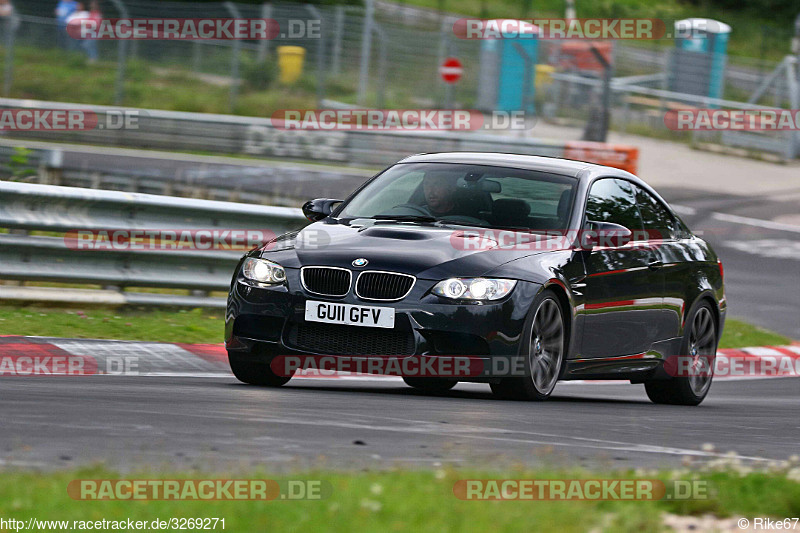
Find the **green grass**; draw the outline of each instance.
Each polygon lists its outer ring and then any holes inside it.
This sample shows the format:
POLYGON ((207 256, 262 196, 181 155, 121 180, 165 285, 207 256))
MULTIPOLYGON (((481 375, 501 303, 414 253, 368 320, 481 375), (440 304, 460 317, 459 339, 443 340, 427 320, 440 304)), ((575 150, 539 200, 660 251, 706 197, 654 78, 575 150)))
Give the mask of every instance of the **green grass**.
MULTIPOLYGON (((101 61, 92 65, 82 55, 58 50, 45 50, 22 46, 15 49, 14 79, 10 97, 113 106, 115 97, 116 63, 101 61)), ((230 87, 205 82, 189 70, 175 65, 165 69, 163 65, 132 59, 126 66, 126 79, 123 106, 180 111, 225 114, 229 112, 230 87)), ((292 87, 285 87, 276 83, 268 89, 255 90, 243 85, 233 113, 242 115, 268 117, 278 109, 312 108, 316 106, 315 86, 307 81, 292 87)))
POLYGON ((138 472, 125 475, 99 467, 49 473, 6 471, 0 474, 0 516, 5 519, 26 520, 30 517, 47 520, 143 520, 210 517, 225 518, 225 531, 361 531, 550 531, 581 532, 596 528, 600 531, 662 531, 660 512, 684 515, 753 516, 791 517, 800 514, 800 483, 787 479, 786 471, 741 475, 732 471, 693 473, 686 471, 677 473, 677 478, 705 481, 710 493, 708 499, 681 501, 466 501, 454 497, 453 485, 461 479, 658 479, 666 481, 676 476, 676 472, 590 472, 582 470, 447 470, 422 471, 400 470, 358 472, 309 471, 298 474, 274 476, 266 472, 249 472, 245 475, 192 472, 164 473, 138 472), (73 501, 67 494, 67 484, 74 479, 153 479, 228 479, 319 480, 329 487, 330 493, 325 499, 300 501, 73 501))
POLYGON ((87 308, 82 310, 69 308, 50 308, 38 305, 20 306, 0 305, 0 335, 19 335, 134 340, 191 343, 222 343, 224 334, 224 310, 172 310, 87 308))
POLYGON ((726 321, 723 335, 720 342, 719 348, 735 348, 770 345, 785 345, 791 343, 791 339, 761 327, 752 325, 741 320, 728 318, 726 321))
MULTIPOLYGON (((39 304, 20 306, 5 304, 0 306, 0 335, 20 335, 155 341, 195 343, 219 343, 223 342, 224 310, 179 310, 88 307, 81 310, 74 308, 54 308, 39 304)), ((792 339, 736 319, 728 318, 719 348, 736 348, 756 346, 789 344, 792 339)))

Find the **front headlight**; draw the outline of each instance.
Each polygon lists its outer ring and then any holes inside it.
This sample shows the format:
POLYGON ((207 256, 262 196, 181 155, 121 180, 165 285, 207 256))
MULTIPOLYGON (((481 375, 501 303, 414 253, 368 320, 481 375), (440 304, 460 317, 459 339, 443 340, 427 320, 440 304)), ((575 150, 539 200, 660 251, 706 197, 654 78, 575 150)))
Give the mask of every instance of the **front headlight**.
POLYGON ((252 257, 245 260, 242 269, 243 275, 248 279, 259 282, 272 284, 283 283, 286 279, 285 271, 282 266, 274 262, 268 260, 253 258, 252 257))
POLYGON ((431 292, 436 295, 451 299, 462 299, 482 301, 498 300, 510 294, 517 282, 516 280, 483 278, 451 278, 437 283, 433 288, 431 292))

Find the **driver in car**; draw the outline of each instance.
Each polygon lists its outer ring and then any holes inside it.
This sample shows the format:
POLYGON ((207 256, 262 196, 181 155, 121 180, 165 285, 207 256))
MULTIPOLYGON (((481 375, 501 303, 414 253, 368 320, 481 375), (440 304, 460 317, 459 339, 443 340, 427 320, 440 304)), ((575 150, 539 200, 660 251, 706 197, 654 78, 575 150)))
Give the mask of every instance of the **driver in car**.
POLYGON ((453 214, 456 207, 455 197, 457 175, 449 172, 444 172, 428 171, 424 177, 423 182, 423 187, 425 199, 425 206, 432 215, 437 217, 446 215, 453 214))

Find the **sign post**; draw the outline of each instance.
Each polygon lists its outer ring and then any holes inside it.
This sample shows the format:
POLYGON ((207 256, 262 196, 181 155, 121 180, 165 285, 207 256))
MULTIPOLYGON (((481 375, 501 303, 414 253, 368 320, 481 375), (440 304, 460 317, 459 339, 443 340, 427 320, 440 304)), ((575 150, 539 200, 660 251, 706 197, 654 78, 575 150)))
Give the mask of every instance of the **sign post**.
POLYGON ((446 84, 445 91, 445 108, 448 109, 452 108, 453 88, 454 84, 459 81, 463 73, 463 67, 460 61, 454 57, 447 57, 439 68, 439 72, 442 79, 446 84))

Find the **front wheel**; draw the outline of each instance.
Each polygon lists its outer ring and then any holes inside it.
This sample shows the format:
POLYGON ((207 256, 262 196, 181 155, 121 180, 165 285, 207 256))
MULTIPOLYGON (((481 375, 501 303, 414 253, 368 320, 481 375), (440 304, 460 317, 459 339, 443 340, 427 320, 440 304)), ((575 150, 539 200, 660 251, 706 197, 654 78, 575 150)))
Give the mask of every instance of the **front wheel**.
POLYGON ((525 328, 525 341, 522 348, 524 359, 524 376, 503 378, 500 382, 490 384, 492 391, 501 398, 519 400, 545 400, 551 395, 560 376, 567 345, 566 330, 563 311, 556 295, 550 290, 545 290, 536 300, 534 306, 535 311, 525 328))
POLYGON ((229 361, 231 369, 235 377, 243 383, 260 386, 275 387, 279 387, 287 383, 291 378, 291 376, 281 376, 274 373, 268 361, 253 361, 252 356, 244 355, 232 352, 228 352, 229 361))
POLYGON ((687 325, 681 345, 680 358, 691 358, 686 365, 679 363, 676 368, 687 368, 689 376, 680 375, 666 379, 645 381, 645 390, 651 401, 658 404, 685 405, 695 406, 700 404, 708 393, 712 381, 718 340, 716 330, 716 326, 711 307, 708 302, 703 302, 691 312, 687 319, 687 325))

